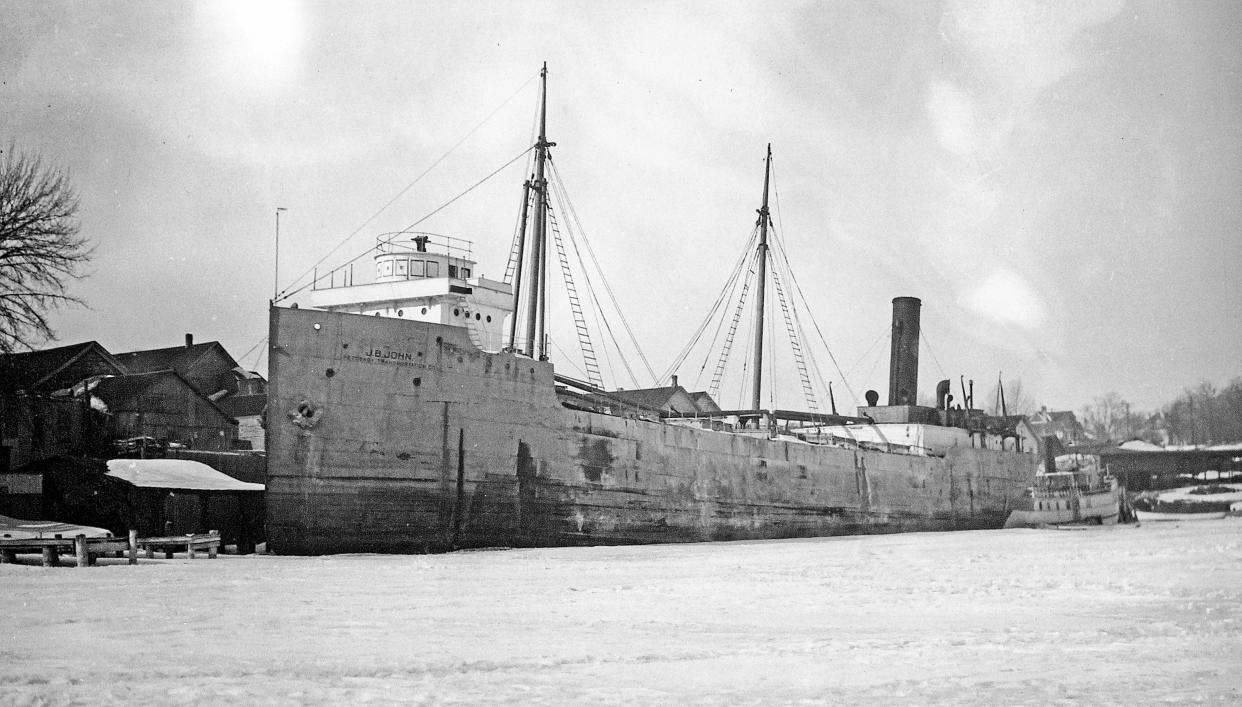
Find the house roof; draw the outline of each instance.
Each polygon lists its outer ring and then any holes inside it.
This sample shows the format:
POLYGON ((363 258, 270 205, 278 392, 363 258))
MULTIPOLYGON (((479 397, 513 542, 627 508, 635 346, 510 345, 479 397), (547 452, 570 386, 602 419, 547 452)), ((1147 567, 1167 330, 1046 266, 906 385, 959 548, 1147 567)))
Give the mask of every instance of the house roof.
POLYGON ((13 390, 36 390, 89 355, 94 354, 103 360, 103 368, 111 371, 96 371, 100 373, 109 372, 122 375, 127 369, 98 342, 89 341, 81 343, 37 351, 25 352, 0 356, 0 389, 13 390))
POLYGON ((146 373, 138 373, 100 378, 91 388, 92 393, 107 404, 119 397, 126 397, 140 394, 149 387, 163 379, 172 378, 178 381, 226 417, 232 418, 231 414, 218 403, 198 392, 181 374, 173 370, 162 370, 146 373))
POLYGON ((264 491, 265 485, 239 481, 200 462, 178 459, 114 459, 107 461, 108 475, 125 481, 139 487, 146 488, 210 491, 264 491))
POLYGON ((679 386, 669 386, 656 388, 612 391, 610 395, 640 406, 656 409, 660 409, 666 405, 680 388, 679 386))
POLYGON ((229 368, 238 368, 237 364, 218 341, 156 349, 135 351, 117 354, 116 358, 129 370, 136 373, 166 370, 174 370, 184 373, 211 351, 218 350, 229 364, 229 368))

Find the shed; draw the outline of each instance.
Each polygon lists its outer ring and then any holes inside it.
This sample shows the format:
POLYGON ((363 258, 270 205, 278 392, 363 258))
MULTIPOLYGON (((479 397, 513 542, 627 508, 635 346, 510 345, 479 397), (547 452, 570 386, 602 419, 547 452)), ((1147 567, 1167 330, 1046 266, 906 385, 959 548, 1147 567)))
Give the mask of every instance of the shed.
POLYGON ((224 544, 236 544, 240 552, 251 552, 263 536, 264 504, 264 485, 240 481, 199 462, 182 459, 114 459, 107 462, 107 476, 128 485, 132 525, 141 536, 196 533, 219 530, 224 544))

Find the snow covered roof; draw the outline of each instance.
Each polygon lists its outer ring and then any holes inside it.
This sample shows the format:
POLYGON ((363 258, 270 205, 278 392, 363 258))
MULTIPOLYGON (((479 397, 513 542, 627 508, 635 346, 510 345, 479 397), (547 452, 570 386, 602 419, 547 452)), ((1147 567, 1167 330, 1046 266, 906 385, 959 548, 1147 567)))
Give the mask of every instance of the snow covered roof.
POLYGON ((1154 444, 1141 440, 1130 440, 1119 445, 1119 449, 1138 451, 1164 451, 1164 448, 1154 444))
POLYGON ((138 487, 213 491, 264 491, 265 485, 239 481, 200 462, 180 459, 115 459, 107 461, 108 475, 128 482, 138 487))
POLYGON ((29 539, 52 538, 59 535, 65 538, 71 538, 83 533, 88 538, 107 537, 111 534, 105 529, 95 527, 50 521, 18 519, 0 515, 0 538, 25 540, 29 539))

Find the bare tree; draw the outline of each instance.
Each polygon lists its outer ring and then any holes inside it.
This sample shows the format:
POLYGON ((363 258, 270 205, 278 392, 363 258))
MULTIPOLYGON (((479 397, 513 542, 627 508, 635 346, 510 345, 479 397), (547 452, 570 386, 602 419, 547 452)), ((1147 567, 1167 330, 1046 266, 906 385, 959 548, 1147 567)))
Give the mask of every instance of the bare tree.
POLYGON ((1088 435, 1100 442, 1110 441, 1120 443, 1137 438, 1145 439, 1151 441, 1157 438, 1157 433, 1151 426, 1156 423, 1146 414, 1132 411, 1130 404, 1117 392, 1110 392, 1096 399, 1093 404, 1085 406, 1081 412, 1083 425, 1088 435))
POLYGON ((1001 397, 1002 383, 999 378, 997 384, 993 385, 984 409, 991 415, 1001 415, 1003 411, 1009 415, 1032 415, 1036 410, 1036 406, 1030 393, 1024 389, 1021 379, 1013 379, 1003 382, 1004 408, 1002 412, 1001 397))
POLYGON ((82 277, 82 268, 89 260, 92 253, 81 236, 75 217, 78 207, 77 197, 64 173, 57 169, 45 168, 39 158, 17 153, 12 145, 0 156, 0 353, 10 353, 56 337, 47 320, 48 311, 67 304, 84 304, 66 292, 68 281, 82 277))

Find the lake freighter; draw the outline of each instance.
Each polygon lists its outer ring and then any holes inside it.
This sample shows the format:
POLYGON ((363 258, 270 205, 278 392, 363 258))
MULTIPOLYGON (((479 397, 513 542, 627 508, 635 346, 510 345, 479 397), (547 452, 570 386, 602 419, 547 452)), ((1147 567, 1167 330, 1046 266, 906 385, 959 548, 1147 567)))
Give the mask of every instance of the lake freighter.
MULTIPOLYGON (((916 405, 920 300, 909 297, 894 298, 888 405, 881 405, 873 391, 855 416, 761 409, 757 363, 751 408, 723 411, 706 395, 671 385, 645 391, 611 391, 557 374, 544 349, 544 292, 547 265, 546 68, 538 138, 512 285, 478 276, 470 243, 433 234, 404 232, 379 237, 374 282, 312 289, 308 306, 270 307, 267 514, 268 548, 276 553, 419 552, 467 548, 711 541, 1002 527, 1032 481, 1037 461, 1005 419, 951 406, 947 380, 938 385, 936 407, 916 405)), ((760 249, 767 248, 769 151, 760 219, 760 249)), ((755 322, 762 333, 763 293, 761 274, 755 322)))

